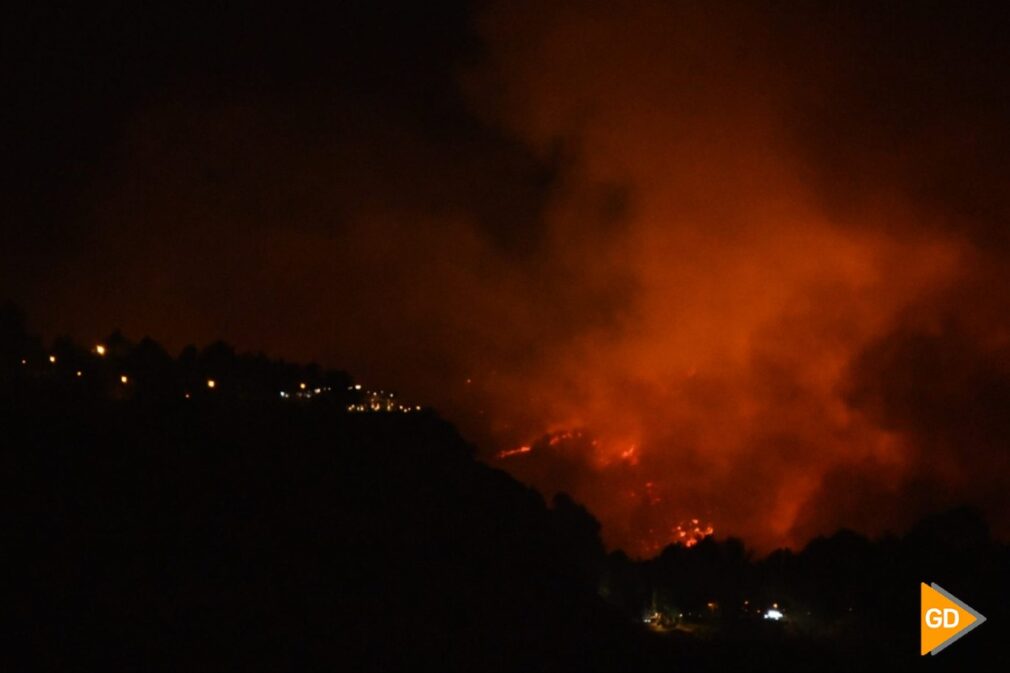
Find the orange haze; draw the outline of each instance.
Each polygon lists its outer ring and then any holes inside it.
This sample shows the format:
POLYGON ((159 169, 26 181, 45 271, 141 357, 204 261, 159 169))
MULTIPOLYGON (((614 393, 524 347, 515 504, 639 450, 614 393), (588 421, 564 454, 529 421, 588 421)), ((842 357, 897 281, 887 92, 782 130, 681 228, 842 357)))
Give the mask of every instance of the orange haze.
POLYGON ((1006 191, 998 156, 985 150, 1006 124, 964 91, 987 75, 983 63, 963 79, 939 80, 926 39, 914 41, 910 57, 890 58, 886 41, 839 13, 740 4, 508 3, 487 8, 475 20, 482 51, 451 75, 468 112, 523 160, 549 167, 541 202, 489 233, 483 214, 508 211, 512 196, 496 196, 514 164, 439 149, 438 139, 416 132, 409 111, 364 100, 328 106, 311 87, 261 99, 239 90, 218 94, 182 84, 140 103, 81 209, 94 228, 25 303, 44 329, 96 339, 118 324, 130 335, 150 334, 174 347, 219 338, 293 358, 314 358, 438 408, 476 442, 483 457, 546 491, 567 490, 601 519, 607 544, 645 555, 696 530, 739 536, 763 551, 847 526, 873 533, 906 525, 933 508, 968 502, 1003 517, 1009 429, 1001 419, 1010 397, 1005 244, 991 235, 1003 214, 989 197, 1006 191))

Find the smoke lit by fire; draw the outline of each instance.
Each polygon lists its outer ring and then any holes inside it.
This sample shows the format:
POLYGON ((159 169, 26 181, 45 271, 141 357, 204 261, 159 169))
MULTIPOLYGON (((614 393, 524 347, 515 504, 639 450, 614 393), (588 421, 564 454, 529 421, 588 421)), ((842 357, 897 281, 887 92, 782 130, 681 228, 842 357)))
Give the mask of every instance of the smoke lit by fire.
POLYGON ((411 106, 314 94, 336 74, 281 92, 207 91, 181 82, 137 109, 100 176, 83 191, 81 251, 40 267, 36 306, 44 329, 98 339, 114 324, 133 335, 153 334, 174 347, 220 338, 294 359, 320 360, 429 404, 455 423, 486 459, 549 494, 565 490, 601 519, 606 543, 643 556, 668 543, 692 544, 706 535, 739 536, 759 549, 798 544, 844 525, 872 533, 904 526, 929 509, 968 502, 1005 518, 1010 496, 992 477, 1009 472, 1005 410, 1010 400, 1010 283, 1005 258, 1007 115, 993 113, 988 59, 895 34, 869 41, 847 10, 698 3, 509 3, 484 7, 472 23, 481 53, 445 74, 451 102, 418 116, 411 106))

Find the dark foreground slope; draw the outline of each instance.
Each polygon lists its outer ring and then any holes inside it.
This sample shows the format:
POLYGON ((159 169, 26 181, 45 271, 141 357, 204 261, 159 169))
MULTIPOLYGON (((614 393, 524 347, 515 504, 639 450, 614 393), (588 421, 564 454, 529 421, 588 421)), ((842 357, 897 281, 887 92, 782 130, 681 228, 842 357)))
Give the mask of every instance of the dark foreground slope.
POLYGON ((312 668, 341 666, 395 668, 618 668, 638 662, 643 652, 633 627, 597 599, 586 564, 597 541, 593 520, 572 505, 549 511, 539 495, 471 458, 470 449, 451 428, 430 414, 340 414, 327 404, 193 401, 112 401, 62 390, 22 388, 3 400, 4 471, 13 505, 7 545, 21 563, 14 580, 19 628, 11 640, 20 659, 44 668, 111 666, 115 668, 312 668), (569 542, 582 536, 589 556, 569 542))
POLYGON ((2 465, 6 495, 7 611, 17 622, 0 656, 4 668, 63 669, 202 669, 755 670, 1000 669, 1001 634, 1005 633, 1006 557, 965 527, 973 519, 957 516, 899 539, 871 542, 849 533, 814 542, 800 553, 781 552, 761 561, 749 560, 737 543, 708 540, 691 549, 671 547, 651 562, 604 556, 593 517, 563 497, 549 509, 537 493, 472 458, 470 447, 433 414, 346 414, 325 401, 293 402, 221 399, 110 399, 72 388, 30 384, 4 388, 0 413, 5 442, 2 465), (916 593, 919 580, 953 581, 992 620, 935 661, 917 657, 916 593), (641 612, 650 605, 666 615, 682 614, 678 627, 653 634, 641 625, 641 612), (789 621, 770 624, 745 606, 780 600, 789 621))

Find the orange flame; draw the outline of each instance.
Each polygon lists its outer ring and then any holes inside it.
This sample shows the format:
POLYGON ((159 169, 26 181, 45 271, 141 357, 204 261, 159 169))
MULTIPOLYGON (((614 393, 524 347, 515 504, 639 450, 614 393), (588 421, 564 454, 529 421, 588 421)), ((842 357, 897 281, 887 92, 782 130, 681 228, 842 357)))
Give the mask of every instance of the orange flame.
POLYGON ((532 447, 529 445, 523 445, 515 448, 503 450, 498 453, 497 457, 500 459, 505 459, 514 456, 528 453, 532 451, 532 447))

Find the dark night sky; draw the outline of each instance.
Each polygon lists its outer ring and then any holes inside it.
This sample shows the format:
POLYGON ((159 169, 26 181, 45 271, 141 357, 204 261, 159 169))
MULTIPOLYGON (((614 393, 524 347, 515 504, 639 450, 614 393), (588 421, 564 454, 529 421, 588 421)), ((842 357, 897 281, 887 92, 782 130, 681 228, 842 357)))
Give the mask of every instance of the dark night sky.
POLYGON ((843 524, 875 532, 949 503, 983 506, 1005 534, 1010 392, 1010 321, 1007 261, 1010 29, 997 3, 688 4, 444 3, 338 3, 300 7, 221 4, 14 9, 0 26, 3 74, 0 293, 23 305, 42 332, 95 340, 117 326, 134 336, 149 334, 172 348, 223 337, 240 348, 335 365, 439 407, 492 457, 500 450, 528 444, 534 449, 501 464, 546 490, 568 489, 602 518, 609 543, 642 549, 664 540, 678 521, 698 516, 761 546, 796 542, 843 524), (584 437, 552 442, 538 438, 580 429, 584 437))

